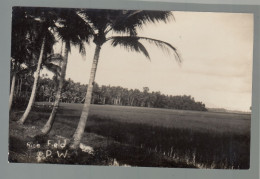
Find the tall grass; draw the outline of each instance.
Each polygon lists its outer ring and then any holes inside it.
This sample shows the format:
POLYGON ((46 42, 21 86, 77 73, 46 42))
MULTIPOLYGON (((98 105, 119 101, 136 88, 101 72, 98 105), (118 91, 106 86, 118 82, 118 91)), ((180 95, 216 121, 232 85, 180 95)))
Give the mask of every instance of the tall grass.
MULTIPOLYGON (((135 166, 187 167, 210 168, 233 169, 249 169, 250 147, 250 115, 201 112, 195 112, 159 109, 107 106, 100 106, 92 105, 86 128, 86 133, 94 133, 102 136, 107 139, 107 146, 106 151, 99 149, 111 158, 115 158, 120 162, 135 166)), ((66 104, 61 104, 53 129, 51 134, 60 135, 70 138, 77 125, 82 105, 66 104)), ((35 113, 30 115, 27 124, 39 126, 43 125, 49 117, 49 105, 44 106, 39 106, 34 108, 35 113)))
POLYGON ((87 126, 86 131, 96 133, 113 139, 119 142, 142 148, 148 152, 155 152, 173 159, 177 162, 184 162, 202 168, 248 169, 249 165, 250 139, 249 134, 245 135, 227 132, 219 133, 215 133, 209 130, 201 132, 195 130, 154 126, 150 126, 146 124, 140 124, 114 121, 110 119, 101 119, 97 116, 90 116, 90 125, 87 126))

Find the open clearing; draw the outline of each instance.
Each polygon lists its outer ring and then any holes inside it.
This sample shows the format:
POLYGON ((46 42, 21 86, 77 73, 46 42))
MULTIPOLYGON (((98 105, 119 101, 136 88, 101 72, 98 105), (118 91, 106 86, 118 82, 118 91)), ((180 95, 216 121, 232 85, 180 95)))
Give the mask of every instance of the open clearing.
MULTIPOLYGON (((218 132, 231 132, 236 133, 247 134, 250 130, 250 121, 251 115, 249 114, 227 113, 207 112, 180 110, 165 109, 155 108, 133 107, 120 106, 112 105, 91 105, 90 112, 90 116, 97 116, 102 119, 112 119, 116 121, 123 122, 143 124, 151 125, 155 126, 179 128, 185 128, 194 130, 218 132)), ((74 104, 62 103, 60 106, 60 111, 58 115, 69 117, 71 116, 72 118, 80 116, 83 105, 81 104, 74 104)), ((49 105, 52 103, 36 103, 42 105, 49 105)))
MULTIPOLYGON (((87 157, 85 161, 79 161, 78 164, 101 165, 109 165, 109 159, 115 159, 120 163, 135 166, 176 167, 228 168, 249 168, 250 134, 250 114, 241 114, 189 111, 152 108, 131 107, 108 105, 91 105, 90 114, 84 136, 83 143, 93 147, 95 151, 99 151, 99 153, 95 153, 95 157, 87 157)), ((13 140, 18 140, 25 145, 33 136, 32 130, 36 132, 42 127, 49 117, 50 110, 48 107, 51 103, 38 103, 23 127, 24 132, 30 133, 31 137, 18 131, 21 129, 13 121, 18 119, 22 112, 17 112, 10 115, 10 138, 13 140)), ((62 103, 59 110, 52 130, 48 137, 60 136, 71 138, 76 128, 83 104, 74 104, 62 103)), ((20 162, 25 159, 19 158, 19 151, 11 145, 10 147, 15 153, 10 156, 14 162, 20 162)), ((70 163, 65 161, 48 161, 45 163, 70 163)), ((32 160, 31 158, 26 160, 32 160)))

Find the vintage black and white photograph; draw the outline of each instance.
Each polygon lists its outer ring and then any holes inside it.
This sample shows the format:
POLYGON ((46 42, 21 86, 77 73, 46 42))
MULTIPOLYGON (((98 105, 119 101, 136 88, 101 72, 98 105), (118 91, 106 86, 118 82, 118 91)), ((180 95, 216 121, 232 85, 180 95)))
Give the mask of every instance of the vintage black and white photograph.
POLYGON ((208 12, 174 11, 107 9, 72 8, 22 7, 12 7, 10 70, 9 121, 9 163, 37 163, 106 166, 139 167, 193 168, 204 169, 250 169, 250 137, 252 101, 252 80, 254 15, 250 13, 208 12))

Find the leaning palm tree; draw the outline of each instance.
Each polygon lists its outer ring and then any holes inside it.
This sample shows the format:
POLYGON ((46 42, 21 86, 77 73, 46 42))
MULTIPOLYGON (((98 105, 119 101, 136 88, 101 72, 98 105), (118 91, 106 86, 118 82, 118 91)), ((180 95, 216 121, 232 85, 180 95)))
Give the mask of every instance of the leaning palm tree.
POLYGON ((13 60, 11 60, 11 84, 10 88, 9 103, 9 113, 10 111, 12 106, 14 94, 15 82, 16 81, 17 69, 18 64, 13 60))
POLYGON ((30 112, 32 107, 35 100, 37 86, 39 78, 40 72, 41 67, 43 59, 47 56, 47 54, 52 52, 52 48, 55 42, 55 39, 53 35, 52 31, 55 26, 56 18, 57 20, 55 13, 46 8, 25 8, 26 14, 26 16, 30 18, 31 20, 30 22, 32 27, 31 34, 28 35, 34 34, 32 35, 36 37, 34 41, 35 41, 36 51, 38 59, 37 62, 37 66, 36 70, 34 74, 34 81, 30 98, 26 109, 23 115, 19 120, 18 122, 19 124, 23 124, 26 120, 30 112))
POLYGON ((61 72, 58 84, 58 88, 56 93, 55 100, 52 111, 47 122, 41 131, 43 135, 48 134, 51 129, 58 109, 61 96, 61 92, 65 78, 68 59, 68 55, 71 50, 71 45, 77 46, 79 47, 79 51, 82 55, 86 55, 85 54, 84 42, 88 42, 89 39, 93 33, 92 29, 89 24, 84 21, 77 13, 78 9, 64 9, 58 12, 59 19, 59 24, 57 28, 56 29, 57 35, 64 44, 64 51, 62 57, 61 72))
POLYGON ((79 13, 84 17, 84 19, 92 25, 93 31, 95 32, 93 41, 96 46, 93 61, 86 95, 81 116, 76 130, 73 137, 73 141, 70 147, 73 149, 77 149, 78 148, 85 129, 86 123, 89 113, 93 87, 101 49, 102 45, 107 42, 111 42, 112 47, 120 46, 124 46, 127 50, 130 50, 142 53, 149 59, 150 57, 148 52, 145 47, 141 42, 146 41, 149 43, 153 44, 162 49, 166 50, 170 50, 174 52, 177 61, 181 63, 180 58, 175 47, 168 43, 163 41, 151 38, 137 36, 137 29, 148 23, 153 23, 161 21, 168 22, 173 16, 171 12, 161 11, 139 11, 97 10, 83 10, 79 13), (118 33, 122 36, 109 36, 110 32, 118 33))
POLYGON ((32 18, 27 16, 26 11, 26 9, 21 7, 15 7, 13 8, 12 17, 12 35, 11 42, 12 40, 11 47, 11 79, 12 79, 10 92, 9 101, 9 110, 10 112, 13 100, 15 84, 16 79, 17 75, 20 71, 22 69, 21 66, 23 64, 28 64, 30 61, 32 57, 34 44, 33 43, 34 35, 32 32, 32 23, 30 23, 34 20, 32 18))

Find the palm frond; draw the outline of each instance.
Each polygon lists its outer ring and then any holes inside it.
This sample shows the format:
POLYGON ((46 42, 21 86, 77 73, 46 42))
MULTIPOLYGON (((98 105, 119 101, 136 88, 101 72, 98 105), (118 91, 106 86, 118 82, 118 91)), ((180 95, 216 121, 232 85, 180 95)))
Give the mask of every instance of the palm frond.
POLYGON ((115 36, 110 38, 107 40, 112 40, 112 46, 122 45, 123 46, 126 48, 140 52, 144 53, 148 58, 150 58, 148 53, 146 49, 140 41, 142 41, 142 40, 154 45, 159 48, 163 51, 169 54, 172 52, 173 52, 176 60, 180 65, 182 61, 182 60, 181 56, 175 47, 170 44, 171 43, 164 42, 164 41, 146 37, 134 36, 115 36), (147 53, 148 55, 148 56, 146 55, 147 53))
POLYGON ((134 10, 131 10, 127 11, 120 11, 122 12, 121 16, 114 21, 113 27, 112 27, 115 32, 123 33, 127 33, 131 35, 137 35, 137 31, 136 33, 137 28, 143 29, 142 28, 143 26, 149 23, 154 23, 162 21, 166 23, 172 19, 173 18, 174 20, 174 18, 173 14, 169 11, 144 11, 138 10, 132 11, 134 10))
POLYGON ((138 37, 140 36, 136 37, 137 38, 141 39, 139 40, 144 40, 151 44, 153 44, 157 46, 159 48, 165 52, 167 52, 169 55, 171 51, 172 53, 173 51, 176 60, 180 65, 182 61, 182 60, 181 56, 175 47, 170 44, 170 43, 155 39, 146 37, 138 37))
MULTIPOLYGON (((59 38, 66 42, 70 42, 72 44, 70 45, 79 46, 80 48, 80 52, 82 52, 84 56, 85 52, 84 46, 83 44, 84 42, 89 43, 89 39, 93 36, 94 32, 94 31, 90 25, 90 24, 85 21, 79 14, 77 9, 65 9, 64 11, 63 9, 59 15, 59 19, 60 17, 56 31, 57 33, 59 38)), ((69 51, 70 51, 70 46, 68 47, 69 51)))
POLYGON ((58 62, 64 61, 63 60, 63 58, 61 54, 57 53, 53 54, 49 54, 46 59, 46 60, 43 61, 43 63, 58 62))
POLYGON ((79 44, 79 51, 82 55, 83 56, 87 55, 86 54, 86 50, 83 42, 82 42, 80 43, 79 44))
POLYGON ((55 64, 51 63, 46 63, 48 64, 44 64, 44 67, 48 70, 55 74, 55 75, 60 76, 61 68, 61 67, 55 64))
POLYGON ((139 40, 138 38, 134 38, 131 36, 117 36, 107 39, 112 41, 111 44, 113 47, 120 46, 124 47, 127 50, 134 51, 139 53, 143 53, 145 56, 146 57, 150 60, 150 57, 148 52, 144 46, 139 40))

